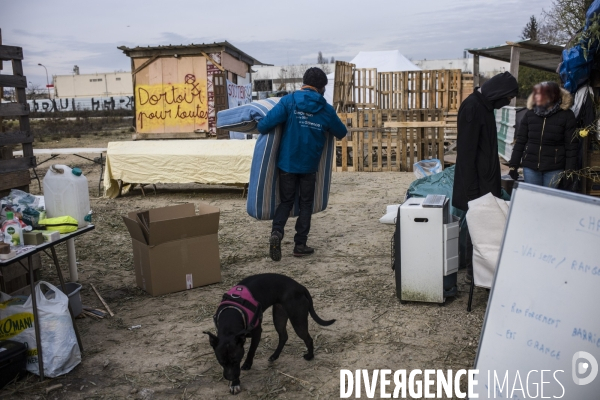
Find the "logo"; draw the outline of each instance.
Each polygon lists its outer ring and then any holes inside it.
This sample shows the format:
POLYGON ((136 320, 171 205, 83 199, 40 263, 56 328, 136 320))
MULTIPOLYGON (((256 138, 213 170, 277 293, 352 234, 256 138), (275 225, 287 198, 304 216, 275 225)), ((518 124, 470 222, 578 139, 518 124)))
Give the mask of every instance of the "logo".
POLYGON ((9 339, 19 334, 25 330, 29 329, 33 327, 33 313, 18 313, 10 316, 4 319, 0 320, 0 340, 4 340, 9 339))
POLYGON ((598 374, 598 363, 594 356, 584 351, 579 351, 574 354, 572 360, 572 375, 574 383, 581 386, 589 384, 595 379, 598 374))
POLYGON ((11 235, 15 233, 16 231, 14 227, 8 227, 7 229, 7 233, 11 235))

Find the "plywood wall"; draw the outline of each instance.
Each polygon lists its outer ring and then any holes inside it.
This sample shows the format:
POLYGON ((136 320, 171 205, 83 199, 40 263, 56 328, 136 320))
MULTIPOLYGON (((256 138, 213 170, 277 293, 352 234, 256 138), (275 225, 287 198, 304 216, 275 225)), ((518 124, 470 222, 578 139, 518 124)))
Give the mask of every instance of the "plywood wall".
MULTIPOLYGON (((149 139, 156 138, 189 138, 198 137, 198 132, 208 132, 207 66, 205 57, 201 56, 179 57, 164 57, 158 58, 137 73, 134 80, 136 130, 137 138, 149 139)), ((143 58, 134 59, 134 69, 138 67, 148 60, 143 58)))
POLYGON ((247 64, 235 58, 226 52, 221 52, 221 65, 228 71, 237 75, 245 78, 248 72, 249 68, 247 64))

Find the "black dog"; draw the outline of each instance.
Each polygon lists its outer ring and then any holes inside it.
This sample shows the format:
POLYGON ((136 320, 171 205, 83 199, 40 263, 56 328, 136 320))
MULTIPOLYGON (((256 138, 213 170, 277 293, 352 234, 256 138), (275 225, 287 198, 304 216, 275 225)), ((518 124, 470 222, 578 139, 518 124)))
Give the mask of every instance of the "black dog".
POLYGON ((319 325, 326 326, 333 324, 335 320, 323 321, 315 312, 311 295, 306 288, 291 278, 278 274, 259 274, 244 279, 224 296, 223 302, 215 315, 215 324, 217 328, 217 336, 209 332, 205 332, 209 337, 210 343, 214 350, 219 363, 223 368, 223 377, 231 382, 230 387, 230 394, 237 394, 241 391, 240 384, 240 370, 249 370, 253 363, 253 359, 261 337, 260 319, 264 311, 273 305, 273 322, 279 337, 279 343, 274 353, 270 356, 269 361, 275 361, 279 356, 288 338, 286 326, 289 319, 297 335, 305 342, 308 351, 303 358, 310 361, 314 356, 313 341, 308 330, 308 313, 319 325), (235 290, 247 290, 258 304, 255 310, 255 305, 235 295, 235 290), (244 353, 244 345, 246 337, 251 337, 251 344, 244 364, 240 366, 244 353), (251 321, 246 310, 256 311, 251 321))

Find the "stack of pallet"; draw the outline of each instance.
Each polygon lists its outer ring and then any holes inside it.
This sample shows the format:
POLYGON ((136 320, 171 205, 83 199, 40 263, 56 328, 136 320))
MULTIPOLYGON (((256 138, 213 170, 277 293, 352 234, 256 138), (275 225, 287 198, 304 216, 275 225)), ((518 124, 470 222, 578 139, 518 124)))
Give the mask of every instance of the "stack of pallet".
POLYGON ((0 93, 4 93, 2 88, 9 87, 15 88, 17 103, 0 103, 0 120, 9 117, 18 117, 20 127, 19 131, 7 132, 0 132, 0 197, 5 196, 13 187, 28 191, 30 179, 29 169, 35 167, 36 160, 33 154, 33 135, 30 129, 29 114, 29 108, 27 103, 25 90, 27 86, 27 80, 23 73, 22 61, 23 57, 22 47, 8 46, 2 46, 0 40, 0 69, 3 61, 8 61, 12 63, 13 76, 0 74, 0 93), (18 158, 13 157, 13 146, 22 145, 23 156, 18 158))
POLYGON ((424 159, 438 158, 443 160, 444 146, 444 132, 445 124, 443 111, 439 110, 360 110, 352 113, 340 113, 339 116, 348 127, 349 135, 345 138, 336 142, 336 171, 346 171, 353 172, 366 171, 370 172, 389 171, 412 171, 414 162, 424 159))
POLYGON ((449 145, 456 140, 456 116, 461 103, 473 90, 473 79, 471 74, 463 74, 461 70, 442 70, 379 72, 373 68, 357 68, 352 64, 344 62, 336 62, 333 104, 341 119, 347 124, 350 133, 347 138, 337 141, 336 154, 336 171, 412 171, 414 162, 434 158, 443 159, 445 145, 449 145))
MULTIPOLYGON (((33 135, 30 129, 29 114, 29 109, 26 99, 25 89, 27 85, 27 81, 24 75, 22 66, 23 52, 21 47, 9 46, 3 46, 0 33, 0 94, 4 93, 2 88, 9 87, 15 88, 17 103, 6 103, 0 102, 0 197, 4 197, 14 188, 25 191, 29 190, 30 177, 29 168, 35 167, 36 161, 33 151, 33 135), (4 132, 2 121, 6 118, 15 118, 19 119, 19 131, 4 132), (1 74, 3 61, 11 62, 13 75, 1 74), (18 158, 13 157, 13 147, 21 145, 23 152, 23 156, 18 158)), ((27 272, 19 263, 15 263, 1 269, 0 274, 0 290, 8 293, 12 293, 28 285, 29 279, 27 272)), ((37 280, 41 261, 38 253, 32 260, 35 272, 34 280, 37 280)))

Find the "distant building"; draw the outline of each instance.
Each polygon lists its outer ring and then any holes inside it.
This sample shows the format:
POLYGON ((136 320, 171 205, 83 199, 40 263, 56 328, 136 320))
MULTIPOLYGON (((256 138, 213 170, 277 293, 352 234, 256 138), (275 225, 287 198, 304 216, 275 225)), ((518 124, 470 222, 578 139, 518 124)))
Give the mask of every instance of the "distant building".
POLYGON ((55 97, 58 99, 100 98, 121 97, 133 96, 133 88, 131 72, 113 72, 111 73, 79 74, 63 75, 57 75, 53 76, 54 82, 55 97))
MULTIPOLYGON (((422 60, 413 61, 414 64, 418 66, 423 70, 459 69, 464 73, 473 73, 473 58, 459 58, 457 59, 422 60)), ((509 63, 488 58, 480 57, 480 75, 488 78, 502 72, 509 71, 509 63)))
POLYGON ((301 64, 299 65, 271 66, 257 65, 253 65, 253 91, 257 92, 270 91, 292 91, 300 89, 302 85, 302 79, 306 70, 312 67, 317 67, 322 69, 327 74, 334 72, 335 68, 335 64, 301 64))

